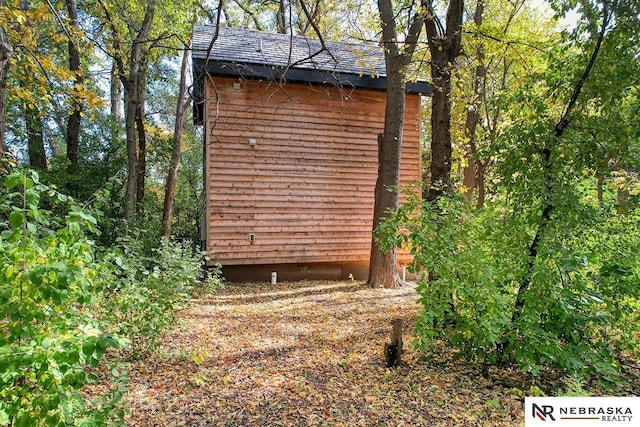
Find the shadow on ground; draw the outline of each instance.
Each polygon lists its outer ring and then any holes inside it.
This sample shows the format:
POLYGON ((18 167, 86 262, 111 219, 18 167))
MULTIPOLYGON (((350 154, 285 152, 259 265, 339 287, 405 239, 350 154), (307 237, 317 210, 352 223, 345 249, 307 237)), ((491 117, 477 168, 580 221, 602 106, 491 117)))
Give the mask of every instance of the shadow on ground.
MULTIPOLYGON (((126 423, 132 426, 517 426, 523 423, 522 404, 512 382, 499 384, 483 376, 481 367, 454 360, 447 349, 437 349, 427 361, 411 348, 411 328, 418 310, 416 293, 412 286, 391 290, 366 288, 362 283, 325 281, 270 284, 229 284, 218 292, 195 301, 192 307, 181 313, 182 325, 166 337, 161 354, 135 363, 132 368, 130 390, 127 394, 132 409, 126 423), (389 339, 392 319, 401 318, 406 325, 403 364, 396 369, 386 369, 383 359, 384 343, 389 339)), ((519 378, 507 369, 499 374, 501 378, 519 378)))

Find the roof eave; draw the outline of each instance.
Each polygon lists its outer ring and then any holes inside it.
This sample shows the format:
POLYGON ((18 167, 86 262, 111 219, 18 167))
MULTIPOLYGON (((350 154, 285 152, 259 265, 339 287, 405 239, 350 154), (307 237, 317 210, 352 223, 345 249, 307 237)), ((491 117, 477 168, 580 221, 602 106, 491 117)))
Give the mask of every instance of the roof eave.
MULTIPOLYGON (((320 85, 330 85, 341 88, 360 88, 372 90, 387 91, 387 77, 376 77, 371 75, 328 71, 324 70, 242 63, 211 60, 207 64, 207 73, 212 76, 235 77, 246 79, 260 79, 264 80, 315 84, 320 85)), ((194 122, 202 125, 204 117, 203 111, 204 103, 204 80, 202 71, 205 65, 205 60, 200 58, 194 58, 194 83, 196 87, 194 99, 194 122)), ((406 82, 406 90, 407 94, 432 95, 432 86, 426 82, 406 82)))

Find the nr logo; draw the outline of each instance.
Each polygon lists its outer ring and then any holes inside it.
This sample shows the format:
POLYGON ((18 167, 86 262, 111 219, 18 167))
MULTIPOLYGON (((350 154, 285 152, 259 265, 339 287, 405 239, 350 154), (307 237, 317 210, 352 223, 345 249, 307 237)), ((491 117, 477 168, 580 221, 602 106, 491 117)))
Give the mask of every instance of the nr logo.
POLYGON ((532 402, 532 414, 534 418, 538 418, 542 421, 547 421, 548 417, 551 421, 555 421, 553 414, 554 408, 550 405, 545 405, 539 406, 532 402))

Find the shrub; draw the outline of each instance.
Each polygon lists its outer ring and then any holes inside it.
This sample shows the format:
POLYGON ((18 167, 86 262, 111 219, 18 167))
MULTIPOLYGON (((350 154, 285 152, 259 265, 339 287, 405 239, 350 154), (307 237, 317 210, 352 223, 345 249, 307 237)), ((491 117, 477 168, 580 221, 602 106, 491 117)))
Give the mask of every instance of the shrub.
MULTIPOLYGON (((122 424, 125 409, 121 400, 126 380, 116 353, 107 366, 101 363, 101 369, 109 373, 113 391, 88 401, 82 395, 81 388, 96 381, 95 369, 109 349, 124 349, 131 342, 129 353, 138 356, 156 349, 164 332, 176 325, 177 311, 189 301, 189 290, 201 287, 202 256, 188 245, 161 240, 157 247, 148 247, 142 239, 120 238, 116 247, 98 248, 91 238, 98 233, 96 217, 101 215, 82 208, 71 198, 40 182, 37 172, 14 172, 6 175, 0 189, 0 350, 0 425, 30 426, 39 425, 89 425, 122 424)), ((219 283, 215 273, 206 284, 219 283)), ((100 201, 103 195, 99 194, 94 199, 100 201)))
POLYGON ((39 183, 38 173, 15 172, 6 176, 0 192, 0 274, 2 278, 0 288, 0 423, 20 426, 78 424, 101 424, 122 419, 123 411, 118 407, 122 391, 116 390, 97 404, 85 401, 78 389, 97 379, 85 368, 97 365, 107 349, 123 347, 126 343, 120 336, 102 331, 92 309, 104 283, 97 273, 100 269, 95 260, 95 248, 88 235, 96 225, 95 218, 84 211, 69 198, 39 183), (65 207, 65 218, 56 218, 48 211, 41 208, 43 198, 51 206, 65 207))
POLYGON ((200 286, 202 273, 202 254, 195 252, 188 242, 184 243, 170 242, 163 238, 157 248, 149 248, 139 239, 121 238, 117 247, 104 254, 105 277, 109 277, 109 288, 102 303, 106 323, 115 333, 127 337, 132 343, 130 349, 132 357, 139 357, 146 353, 156 350, 161 341, 163 333, 175 326, 177 321, 177 311, 185 305, 190 298, 190 291, 200 286))
POLYGON ((588 376, 593 375, 609 384, 616 383, 619 351, 638 351, 625 345, 638 343, 630 338, 638 335, 637 310, 640 293, 640 231, 638 215, 618 216, 612 207, 579 200, 560 209, 542 237, 535 260, 530 259, 528 249, 535 227, 530 217, 507 203, 495 202, 481 211, 475 211, 459 198, 442 198, 435 203, 423 203, 415 195, 380 228, 387 245, 404 245, 415 257, 410 268, 422 274, 417 286, 422 307, 416 326, 416 344, 426 350, 440 338, 459 351, 459 356, 491 363, 514 361, 524 370, 536 373, 544 366, 553 366, 571 375, 588 376), (515 300, 524 280, 531 271, 530 282, 522 293, 524 305, 519 309, 515 300))

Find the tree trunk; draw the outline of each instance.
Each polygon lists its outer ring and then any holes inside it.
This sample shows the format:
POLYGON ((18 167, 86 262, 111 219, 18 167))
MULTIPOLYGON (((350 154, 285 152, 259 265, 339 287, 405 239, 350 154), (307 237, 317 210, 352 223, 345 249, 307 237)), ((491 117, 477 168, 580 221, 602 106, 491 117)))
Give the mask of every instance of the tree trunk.
POLYGON ((112 67, 111 77, 110 92, 110 112, 112 116, 116 119, 116 121, 120 122, 124 119, 123 114, 122 90, 121 85, 121 80, 118 75, 118 70, 115 62, 112 67))
MULTIPOLYGON (((398 208, 398 192, 389 190, 390 187, 399 185, 400 165, 405 105, 405 83, 403 79, 402 69, 404 68, 401 57, 393 57, 387 54, 387 88, 384 131, 378 138, 378 175, 375 188, 373 231, 389 216, 389 212, 398 208)), ((378 240, 374 234, 371 245, 370 266, 368 282, 370 286, 377 288, 394 288, 400 284, 400 279, 397 269, 397 249, 393 248, 387 252, 382 252, 378 240)))
MULTIPOLYGON (((466 164, 463 170, 463 184, 466 197, 468 201, 473 201, 474 191, 478 185, 476 180, 479 169, 475 158, 476 151, 475 137, 476 129, 480 119, 480 108, 482 103, 486 72, 484 64, 484 51, 482 45, 478 44, 476 54, 478 63, 475 69, 472 85, 472 96, 467 109, 464 132, 466 141, 465 152, 465 156, 466 164)), ((474 16, 474 22, 476 29, 480 28, 483 22, 484 4, 484 0, 478 0, 474 16)))
POLYGON ((605 178, 603 173, 598 173, 597 178, 597 199, 599 204, 602 204, 603 201, 604 183, 605 178))
MULTIPOLYGON (((145 196, 146 163, 146 147, 147 149, 146 135, 144 127, 144 102, 139 102, 136 117, 136 126, 138 142, 137 165, 136 196, 136 214, 138 218, 142 218, 144 211, 143 204, 145 196)), ((141 85, 141 90, 144 90, 144 85, 141 85)))
POLYGON ((24 117, 26 130, 26 134, 28 141, 28 154, 30 167, 38 169, 47 169, 47 159, 45 150, 44 135, 42 120, 37 109, 27 107, 24 111, 24 117))
POLYGON ((128 170, 125 194, 125 218, 128 224, 133 225, 135 218, 137 197, 136 195, 138 171, 138 166, 136 128, 135 126, 136 120, 138 100, 137 80, 138 76, 133 72, 128 84, 125 87, 125 124, 127 147, 127 158, 128 170))
POLYGON ((429 11, 425 24, 431 57, 431 73, 434 89, 432 99, 432 107, 431 122, 432 130, 431 153, 431 182, 429 188, 425 187, 427 199, 432 201, 441 196, 452 193, 451 168, 452 147, 451 138, 451 73, 453 65, 461 49, 462 24, 464 0, 450 0, 447 11, 446 22, 446 32, 442 34, 442 26, 437 15, 429 3, 429 11))
MULTIPOLYGON (((531 284, 533 277, 541 242, 548 229, 555 207, 554 201, 555 179, 553 172, 555 160, 553 156, 554 151, 571 121, 571 113, 579 97, 596 60, 611 17, 606 0, 603 4, 603 19, 595 47, 589 61, 568 102, 562 115, 555 126, 553 135, 547 139, 541 152, 543 169, 544 189, 541 219, 534 236, 528 248, 528 264, 516 294, 515 304, 511 319, 512 327, 516 329, 525 307, 525 300, 524 296, 531 284)), ((507 341, 501 343, 498 350, 502 353, 509 350, 507 341)), ((499 356, 504 357, 504 353, 499 356)))
POLYGON ((478 190, 478 194, 476 208, 478 209, 482 209, 484 205, 485 201, 486 194, 485 185, 485 179, 486 163, 480 161, 476 161, 476 185, 478 190))
MULTIPOLYGON (((398 194, 394 191, 389 191, 388 186, 399 181, 399 152, 402 142, 391 133, 383 133, 378 136, 378 176, 375 188, 373 227, 374 232, 384 219, 388 217, 388 209, 397 209, 398 203, 398 194)), ((393 248, 387 252, 383 252, 374 233, 372 238, 368 284, 375 288, 394 288, 400 284, 400 278, 397 269, 397 250, 393 248)), ((404 112, 404 103, 400 110, 404 112)), ((393 102, 387 99, 387 104, 393 102)))
POLYGON ((186 83, 188 68, 189 50, 185 48, 182 59, 180 79, 178 97, 176 109, 176 116, 173 140, 173 149, 171 161, 165 184, 165 193, 163 206, 162 225, 162 235, 169 240, 171 233, 173 207, 178 170, 180 162, 181 150, 185 116, 186 110, 189 104, 189 100, 185 100, 186 87, 186 83))
MULTIPOLYGON (((0 24, 0 155, 4 152, 5 148, 6 114, 5 116, 6 106, 6 99, 7 85, 6 85, 9 67, 13 52, 11 45, 7 42, 6 34, 4 29, 0 24)), ((4 3, 0 0, 0 8, 4 3)))
MULTIPOLYGON (((140 104, 144 102, 144 93, 141 92, 140 87, 143 82, 145 70, 142 64, 144 60, 143 45, 147 40, 155 12, 155 0, 148 0, 145 15, 140 29, 132 45, 129 61, 129 76, 123 83, 125 90, 125 123, 127 146, 128 172, 125 195, 125 219, 130 226, 135 220, 139 197, 137 194, 139 169, 137 132, 144 131, 137 127, 137 120, 140 113, 140 104)), ((122 76, 124 71, 123 66, 119 65, 119 72, 122 76)))
POLYGON ((452 167, 451 118, 451 76, 447 66, 448 58, 442 56, 438 58, 432 58, 431 72, 434 88, 432 99, 431 128, 432 126, 431 157, 430 171, 431 175, 431 181, 428 191, 428 200, 433 201, 439 197, 452 192, 451 171, 452 167))
POLYGON ((278 5, 278 9, 276 13, 276 29, 278 33, 285 34, 287 33, 286 16, 286 10, 284 2, 286 0, 279 0, 278 5))
POLYGON ((463 186, 465 198, 470 202, 473 201, 475 190, 477 186, 476 177, 477 176, 476 163, 474 157, 475 152, 476 154, 475 143, 471 140, 474 136, 470 136, 472 129, 475 131, 473 125, 469 126, 468 120, 470 117, 469 111, 467 114, 467 119, 465 127, 465 136, 467 139, 467 144, 464 148, 465 150, 464 154, 465 162, 463 169, 463 186))
MULTIPOLYGON (((387 88, 384 130, 378 138, 378 175, 375 188, 373 227, 374 232, 384 219, 388 217, 390 211, 396 210, 398 206, 398 194, 394 191, 389 191, 389 187, 399 186, 400 164, 405 105, 405 87, 406 67, 410 63, 424 20, 422 12, 416 13, 411 20, 403 48, 398 47, 395 14, 390 0, 378 0, 378 7, 383 27, 383 42, 385 49, 385 58, 387 78, 387 88)), ((397 270, 397 252, 395 248, 383 254, 374 233, 372 240, 368 284, 373 287, 393 288, 399 286, 401 282, 397 270)))
POLYGON ((146 176, 146 160, 147 144, 145 126, 145 107, 146 79, 146 75, 148 68, 147 55, 143 54, 140 63, 139 81, 138 85, 139 97, 139 102, 137 106, 136 122, 136 126, 138 145, 138 161, 136 187, 136 214, 138 218, 142 218, 144 213, 144 208, 143 204, 145 197, 146 190, 145 186, 146 176))
MULTIPOLYGON (((453 190, 451 175, 452 164, 451 121, 451 72, 455 61, 461 49, 462 22, 464 7, 464 0, 450 0, 447 11, 445 31, 437 15, 433 9, 432 2, 429 3, 429 12, 425 21, 425 25, 431 58, 430 68, 433 85, 431 124, 432 130, 430 176, 431 180, 430 185, 423 187, 423 196, 429 201, 434 201, 443 196, 451 194, 453 190)), ((455 312, 455 300, 452 293, 449 302, 452 317, 455 312)), ((429 272, 428 277, 429 282, 434 280, 438 277, 433 272, 429 272)))
MULTIPOLYGON (((75 36, 71 35, 68 42, 69 68, 75 75, 72 111, 68 117, 66 133, 67 158, 70 162, 74 170, 77 166, 78 162, 78 152, 80 133, 81 120, 83 105, 75 91, 82 88, 84 81, 81 71, 80 53, 75 36)), ((65 0, 69 19, 69 24, 74 30, 78 28, 77 3, 76 0, 65 0)))

